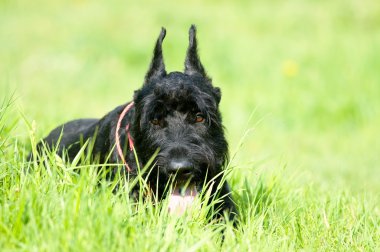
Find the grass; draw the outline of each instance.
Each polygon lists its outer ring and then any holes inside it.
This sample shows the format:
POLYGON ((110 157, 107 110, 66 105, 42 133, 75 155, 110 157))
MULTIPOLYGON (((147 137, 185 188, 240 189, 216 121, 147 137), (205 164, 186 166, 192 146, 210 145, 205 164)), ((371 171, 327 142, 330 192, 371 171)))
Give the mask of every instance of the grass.
POLYGON ((378 251, 380 247, 380 179, 379 166, 380 90, 378 70, 380 66, 380 3, 374 0, 300 1, 196 1, 191 4, 171 1, 162 2, 92 1, 0 1, 0 160, 0 247, 2 251, 122 251, 179 251, 270 251, 299 250, 378 251), (47 153, 48 169, 40 167, 34 173, 25 173, 25 158, 35 142, 60 123, 79 117, 100 117, 118 105, 132 98, 134 90, 138 89, 148 66, 156 37, 162 25, 169 30, 164 45, 164 54, 168 70, 182 70, 187 38, 187 30, 192 22, 198 25, 201 58, 215 85, 220 86, 223 93, 221 107, 232 158, 229 176, 241 214, 241 225, 236 230, 228 223, 209 223, 203 214, 178 218, 168 215, 163 202, 154 207, 152 202, 131 202, 126 189, 113 195, 111 185, 95 183, 99 178, 94 165, 87 162, 80 176, 72 172, 74 165, 62 163, 53 153, 47 153))

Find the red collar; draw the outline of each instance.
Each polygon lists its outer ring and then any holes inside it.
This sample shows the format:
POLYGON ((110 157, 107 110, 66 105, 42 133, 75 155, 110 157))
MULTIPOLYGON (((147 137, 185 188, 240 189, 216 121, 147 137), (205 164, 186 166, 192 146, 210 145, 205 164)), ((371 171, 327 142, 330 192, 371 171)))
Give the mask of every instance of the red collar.
MULTIPOLYGON (((120 115, 117 123, 115 137, 116 147, 119 158, 121 159, 125 167, 128 172, 131 172, 131 168, 130 167, 127 163, 124 156, 122 148, 121 148, 119 131, 121 126, 121 122, 122 120, 125 116, 128 111, 134 106, 134 102, 131 102, 126 106, 120 115)), ((128 123, 125 128, 126 133, 128 138, 129 147, 130 151, 134 151, 134 143, 132 138, 130 134, 129 127, 130 126, 129 123, 128 123)))

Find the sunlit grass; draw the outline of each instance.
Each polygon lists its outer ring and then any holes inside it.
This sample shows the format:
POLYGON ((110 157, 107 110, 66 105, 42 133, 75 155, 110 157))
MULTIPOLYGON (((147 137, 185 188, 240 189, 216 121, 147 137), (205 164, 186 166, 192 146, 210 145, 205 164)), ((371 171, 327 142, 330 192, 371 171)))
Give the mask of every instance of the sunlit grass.
MULTIPOLYGON (((166 201, 158 202, 140 189, 140 195, 146 195, 137 201, 130 197, 130 185, 137 182, 127 180, 122 176, 118 176, 112 181, 106 179, 107 169, 91 162, 83 151, 78 154, 83 163, 76 165, 66 163, 52 151, 46 150, 40 154, 40 162, 26 162, 24 153, 26 149, 10 136, 1 149, 1 211, 0 242, 5 250, 49 251, 54 250, 83 251, 98 250, 105 251, 136 250, 140 251, 177 250, 200 250, 212 251, 221 249, 238 251, 245 250, 267 250, 299 249, 306 248, 328 250, 332 249, 357 250, 370 250, 376 248, 378 239, 379 211, 372 198, 355 198, 343 191, 332 194, 321 195, 321 190, 316 187, 293 187, 291 181, 285 181, 278 176, 272 175, 257 178, 236 176, 232 183, 236 189, 234 195, 240 215, 235 228, 231 223, 219 222, 209 218, 213 207, 203 207, 179 217, 168 214, 166 201)), ((8 127, 1 135, 9 137, 13 129, 8 127)), ((7 118, 7 108, 3 107, 0 118, 7 118)), ((33 128, 29 131, 33 136, 33 128)))

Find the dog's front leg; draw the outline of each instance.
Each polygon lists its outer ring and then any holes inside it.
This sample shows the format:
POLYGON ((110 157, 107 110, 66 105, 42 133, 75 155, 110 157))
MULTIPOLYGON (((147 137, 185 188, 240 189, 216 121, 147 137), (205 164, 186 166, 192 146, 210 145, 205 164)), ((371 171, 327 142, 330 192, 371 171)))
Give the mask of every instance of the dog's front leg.
POLYGON ((222 213, 227 212, 230 221, 234 221, 238 214, 238 213, 235 202, 233 201, 232 194, 231 190, 227 182, 228 181, 224 181, 219 193, 219 196, 221 200, 221 202, 218 207, 218 209, 220 205, 221 213, 219 214, 224 214, 222 213))

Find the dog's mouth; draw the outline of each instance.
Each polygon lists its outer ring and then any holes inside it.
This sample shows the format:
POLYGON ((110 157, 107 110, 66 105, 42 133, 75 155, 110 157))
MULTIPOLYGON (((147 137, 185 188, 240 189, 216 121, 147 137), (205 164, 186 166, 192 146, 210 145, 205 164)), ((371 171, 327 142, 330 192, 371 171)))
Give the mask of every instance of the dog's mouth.
POLYGON ((178 182, 173 186, 172 190, 168 196, 168 210, 170 214, 178 215, 182 215, 192 206, 198 195, 198 189, 196 184, 192 182, 178 182))

